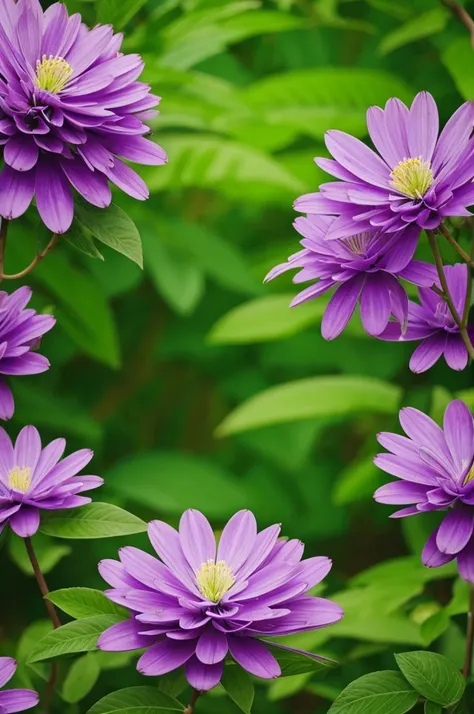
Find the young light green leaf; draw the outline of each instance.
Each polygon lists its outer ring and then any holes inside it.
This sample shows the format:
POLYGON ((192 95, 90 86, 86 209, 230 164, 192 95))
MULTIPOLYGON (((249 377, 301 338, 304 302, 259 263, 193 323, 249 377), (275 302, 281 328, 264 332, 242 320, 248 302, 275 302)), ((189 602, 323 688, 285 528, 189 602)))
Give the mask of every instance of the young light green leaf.
POLYGON ((115 491, 133 502, 177 516, 190 507, 201 509, 211 517, 226 517, 248 504, 248 495, 238 479, 211 461, 196 455, 168 452, 150 452, 130 457, 116 464, 107 474, 107 482, 111 484, 115 491))
POLYGON ((77 203, 76 210, 77 220, 90 231, 94 238, 127 257, 143 269, 143 256, 140 235, 134 223, 123 210, 113 203, 106 209, 98 208, 88 203, 82 201, 77 203))
POLYGON ((445 9, 441 7, 436 7, 424 13, 417 15, 402 25, 393 30, 385 36, 379 46, 379 54, 385 55, 409 43, 414 42, 439 33, 445 28, 449 15, 445 9))
POLYGON ((446 609, 441 609, 422 622, 421 627, 421 635, 423 642, 426 647, 430 645, 444 633, 448 628, 450 624, 450 618, 446 609))
POLYGON ((404 678, 400 673, 392 671, 381 671, 364 675, 347 686, 332 705, 328 714, 404 714, 413 708, 418 699, 418 694, 404 678))
POLYGON ((128 613, 126 609, 109 600, 102 591, 84 587, 73 587, 54 591, 50 593, 45 597, 65 613, 76 619, 82 619, 104 614, 109 615, 116 615, 124 619, 128 619, 128 613))
POLYGON ((221 682, 222 685, 230 697, 239 708, 246 714, 251 714, 254 697, 254 687, 249 675, 244 669, 237 665, 229 665, 224 668, 224 673, 221 682))
POLYGON ((383 381, 367 377, 355 377, 342 375, 336 376, 308 378, 273 387, 256 395, 236 408, 220 425, 217 430, 217 436, 224 436, 272 424, 289 422, 318 417, 350 416, 355 414, 366 413, 391 414, 397 408, 400 397, 400 391, 398 387, 383 381))
POLYGON ((120 690, 107 695, 100 700, 90 708, 87 714, 117 714, 121 712, 128 714, 153 714, 165 711, 174 711, 183 712, 184 707, 176 700, 162 692, 157 687, 141 686, 137 687, 132 687, 120 690))
POLYGON ((62 689, 62 696, 65 701, 71 704, 77 703, 87 696, 93 688, 100 674, 100 669, 99 662, 94 652, 89 652, 75 661, 70 668, 65 678, 62 689))
MULTIPOLYGON (((58 543, 44 535, 37 533, 33 538, 34 549, 42 572, 47 573, 51 571, 62 559, 71 553, 71 547, 65 544, 58 543)), ((33 570, 25 548, 24 539, 18 537, 13 535, 9 542, 9 554, 11 558, 15 563, 25 574, 33 576, 34 574, 33 570)))
MULTIPOLYGON (((278 701, 282 699, 286 699, 305 689, 307 682, 311 679, 312 673, 304 673, 304 674, 280 677, 275 681, 270 684, 268 691, 268 699, 271 701, 278 701)), ((332 700, 334 701, 339 693, 338 689, 336 695, 332 700)))
POLYGON ((65 235, 65 240, 77 250, 82 253, 90 257, 99 259, 103 261, 104 257, 96 247, 92 234, 76 219, 75 219, 70 229, 65 235))
POLYGON ((403 674, 413 687, 423 696, 430 700, 443 706, 450 706, 458 702, 463 695, 466 683, 462 675, 453 663, 445 657, 437 653, 431 652, 420 651, 396 654, 395 659, 403 674))
POLYGON ((44 661, 65 655, 92 651, 97 649, 97 641, 102 632, 118 622, 123 621, 121 617, 113 615, 100 615, 93 617, 79 620, 68 623, 44 636, 33 648, 28 659, 28 664, 44 661))
POLYGON ((268 644, 269 649, 280 665, 281 671, 281 676, 291 676, 330 669, 337 666, 338 662, 310 653, 306 654, 286 649, 283 646, 279 647, 275 645, 268 644))
POLYGON ((55 537, 73 539, 85 539, 104 538, 127 535, 144 532, 148 529, 146 523, 136 516, 112 504, 94 502, 76 509, 49 512, 44 515, 40 528, 41 532, 55 537))
POLYGON ((282 339, 302 331, 312 324, 320 323, 328 301, 324 299, 302 305, 296 309, 289 309, 290 303, 294 296, 293 294, 277 294, 258 298, 242 304, 233 309, 218 320, 212 328, 208 336, 209 341, 213 344, 249 344, 282 339))

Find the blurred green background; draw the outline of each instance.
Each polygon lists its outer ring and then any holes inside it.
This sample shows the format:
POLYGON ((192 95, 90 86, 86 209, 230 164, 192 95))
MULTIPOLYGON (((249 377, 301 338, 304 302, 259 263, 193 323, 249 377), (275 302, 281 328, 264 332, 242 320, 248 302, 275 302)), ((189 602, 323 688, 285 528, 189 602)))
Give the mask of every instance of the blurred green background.
MULTIPOLYGON (((305 647, 340 659, 341 667, 324 676, 299 675, 259 686, 253 712, 324 714, 343 685, 365 672, 394 667, 392 652, 431 645, 459 662, 463 656, 462 614, 466 608, 464 587, 457 582, 452 600, 452 570, 427 571, 419 563, 420 549, 434 522, 427 517, 390 522, 389 508, 372 503, 372 491, 387 479, 372 466, 378 430, 396 430, 399 406, 414 405, 439 418, 451 395, 460 393, 474 406, 473 372, 454 373, 441 363, 421 377, 410 373, 407 366, 412 347, 374 341, 363 334, 357 314, 340 340, 325 343, 319 330, 325 299, 289 311, 288 304, 296 291, 289 275, 263 287, 265 273, 299 248, 293 225, 292 200, 328 179, 312 160, 325 154, 323 132, 334 127, 366 139, 365 109, 395 95, 408 103, 421 88, 435 95, 444 122, 463 100, 474 98, 474 58, 466 31, 437 0, 147 0, 67 0, 68 10, 81 12, 87 24, 110 23, 125 34, 124 51, 141 53, 146 63, 143 77, 163 99, 152 135, 169 152, 168 166, 140 170, 150 187, 151 199, 142 205, 117 192, 114 200, 135 221, 143 240, 144 270, 96 241, 94 259, 82 252, 73 233, 30 276, 35 308, 53 311, 59 322, 41 346, 53 366, 47 374, 13 381, 17 412, 7 428, 12 437, 27 422, 39 426, 45 442, 64 434, 70 450, 90 446, 96 451, 92 471, 104 477, 107 485, 93 497, 123 506, 145 519, 162 518, 174 525, 188 506, 204 511, 218 531, 233 512, 243 507, 253 509, 261 527, 281 521, 285 535, 306 541, 306 555, 329 555, 335 563, 325 591, 346 607, 346 619, 334 627, 291 640, 305 647)), ((1 650, 24 661, 27 648, 48 627, 33 577, 29 575, 21 541, 3 539, 1 587, 1 650)), ((62 693, 55 710, 77 714, 114 688, 146 682, 134 670, 134 657, 92 654, 62 664, 62 693), (69 665, 80 671, 82 686, 67 686, 69 665)), ((51 589, 70 586, 104 587, 95 564, 128 542, 146 548, 146 537, 80 542, 36 537, 36 545, 51 589)), ((33 209, 10 229, 6 266, 10 273, 25 266, 45 237, 33 209)), ((200 702, 198 711, 236 713, 237 707, 217 690, 200 702)), ((39 671, 23 670, 19 676, 35 681, 39 671)), ((430 259, 422 240, 418 257, 430 259)), ((467 225, 454 228, 468 235, 467 225)))

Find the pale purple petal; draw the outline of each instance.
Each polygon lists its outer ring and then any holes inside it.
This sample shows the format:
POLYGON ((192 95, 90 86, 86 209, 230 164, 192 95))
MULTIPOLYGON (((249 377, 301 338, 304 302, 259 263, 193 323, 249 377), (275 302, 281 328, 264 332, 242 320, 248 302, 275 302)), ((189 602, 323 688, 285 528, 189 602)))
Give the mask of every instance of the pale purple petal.
POLYGON ((411 157, 420 157, 425 161, 431 162, 431 160, 438 136, 439 124, 438 110, 435 102, 432 96, 427 92, 423 91, 416 96, 412 104, 410 111, 410 116, 408 124, 408 142, 411 157))
POLYGON ((199 661, 194 655, 186 664, 185 669, 186 678, 190 685, 198 692, 205 692, 215 687, 220 682, 223 672, 224 663, 220 662, 212 665, 206 665, 199 661))
POLYGON ((14 410, 14 402, 13 395, 9 386, 7 382, 0 378, 0 419, 9 420, 13 416, 14 410))
POLYGON ((457 563, 460 576, 465 580, 471 583, 474 583, 474 542, 472 539, 457 557, 457 563))
POLYGON ((323 317, 321 329, 323 337, 328 340, 335 339, 344 329, 348 323, 353 313, 363 287, 365 278, 364 274, 358 274, 356 277, 348 281, 339 287, 332 297, 327 307, 323 317))
POLYGON ((446 343, 446 338, 445 334, 440 332, 433 335, 423 340, 413 353, 410 359, 409 366, 412 371, 418 374, 426 371, 432 367, 440 358, 444 351, 446 343))
POLYGON ((212 665, 221 662, 225 657, 228 651, 227 637, 211 625, 204 630, 198 641, 196 648, 196 656, 203 664, 212 665))
POLYGON ((100 636, 97 643, 98 648, 105 651, 118 652, 131 651, 144 648, 150 644, 150 638, 139 634, 141 627, 134 619, 117 623, 103 632, 100 636))
POLYGON ((149 676, 160 676, 176 669, 185 663, 194 653, 196 645, 196 640, 172 640, 168 638, 149 648, 140 658, 136 667, 140 673, 149 676))
POLYGON ((0 691, 0 710, 2 710, 8 714, 12 714, 16 712, 20 712, 35 707, 39 701, 39 696, 37 692, 25 689, 10 689, 12 690, 0 691))
POLYGON ((436 544, 440 551, 447 554, 455 554, 460 552, 467 544, 473 534, 474 524, 474 512, 465 508, 455 508, 446 515, 439 528, 436 538, 436 544))
POLYGON ((437 536, 438 530, 435 530, 430 536, 424 547, 422 554, 422 561, 425 566, 430 567, 439 567, 453 560, 455 556, 450 554, 442 553, 437 546, 437 536))
POLYGON ((443 426, 446 442, 450 450, 454 464, 463 472, 471 465, 474 455, 474 427, 473 418, 470 409, 460 400, 452 400, 446 409, 444 416, 444 421, 443 426))
POLYGON ((389 320, 391 312, 391 302, 390 293, 386 282, 383 273, 375 273, 367 276, 362 292, 360 302, 360 310, 361 320, 366 331, 369 335, 376 336, 382 333, 389 320))
POLYGON ((385 484, 376 491, 374 496, 375 500, 381 503, 399 505, 406 505, 420 502, 426 500, 427 487, 419 484, 401 481, 385 484))
POLYGON ((0 687, 2 687, 12 678, 15 673, 17 666, 16 660, 10 657, 0 657, 0 687))
POLYGON ((9 522, 12 529, 18 536, 24 538, 33 536, 37 531, 40 524, 40 513, 37 508, 27 507, 23 507, 13 515, 11 517, 9 522))
POLYGON ((265 679, 273 679, 278 677, 281 673, 280 666, 275 658, 261 641, 247 637, 229 636, 228 640, 230 652, 232 656, 242 667, 255 676, 265 679))
POLYGON ((181 547, 186 558, 195 573, 199 571, 203 563, 215 559, 216 551, 216 543, 213 531, 208 521, 203 514, 198 511, 193 509, 188 509, 183 515, 180 521, 179 532, 181 547))
POLYGON ((217 561, 223 560, 233 572, 237 571, 247 559, 255 546, 257 534, 257 527, 255 518, 252 512, 246 510, 242 510, 235 514, 226 525, 222 533, 219 543, 217 554, 217 561))

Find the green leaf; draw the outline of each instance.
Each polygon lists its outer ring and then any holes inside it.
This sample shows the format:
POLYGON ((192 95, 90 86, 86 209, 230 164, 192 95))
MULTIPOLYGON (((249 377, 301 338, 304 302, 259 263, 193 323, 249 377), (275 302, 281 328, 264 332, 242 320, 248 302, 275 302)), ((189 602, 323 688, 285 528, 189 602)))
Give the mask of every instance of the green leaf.
POLYGON ((107 208, 101 209, 85 202, 78 202, 76 206, 76 213, 78 221, 90 231, 94 238, 127 257, 143 269, 143 256, 140 236, 136 226, 126 213, 118 205, 112 204, 107 208))
POLYGON ((98 615, 116 615, 123 619, 127 619, 129 615, 126 609, 109 600, 102 591, 92 589, 83 587, 73 587, 54 591, 51 592, 45 597, 61 610, 75 619, 82 619, 92 617, 98 615))
MULTIPOLYGON (((280 677, 275 681, 271 683, 268 692, 268 697, 269 701, 276 701, 288 698, 295 695, 306 688, 306 685, 311 678, 312 673, 304 673, 304 674, 280 677)), ((340 690, 336 689, 336 696, 333 700, 338 696, 340 690)))
POLYGON ((442 609, 440 611, 435 613, 422 622, 421 627, 421 635, 424 645, 428 647, 430 645, 443 634, 448 628, 450 624, 450 618, 446 610, 442 609))
POLYGON ((463 34, 451 43, 441 55, 442 61, 450 73, 459 92, 467 100, 472 100, 474 96, 474 73, 471 71, 467 71, 467 68, 472 68, 472 47, 469 38, 467 34, 463 34))
POLYGON ((93 652, 89 652, 75 661, 70 668, 65 678, 62 689, 62 696, 65 701, 71 704, 77 703, 86 697, 94 687, 100 674, 100 668, 98 660, 93 652))
POLYGON ((139 11, 145 4, 147 0, 99 0, 97 4, 97 22, 104 24, 112 24, 116 30, 122 29, 139 11))
POLYGON ((310 653, 307 654, 296 652, 268 644, 269 649, 278 662, 281 668, 281 676, 285 677, 308 673, 318 672, 336 667, 338 663, 329 659, 319 657, 310 653))
POLYGON ((238 665, 232 665, 224 667, 224 673, 221 682, 222 685, 234 703, 246 714, 251 714, 251 711, 254 698, 254 687, 249 675, 245 670, 238 665))
POLYGON ((178 711, 182 714, 184 707, 176 700, 165 694, 155 687, 139 686, 120 690, 107 695, 100 700, 90 708, 87 714, 117 714, 120 712, 126 712, 126 714, 152 714, 163 711, 178 711))
POLYGON ((104 257, 97 248, 95 244, 94 239, 90 232, 81 224, 75 219, 71 227, 64 237, 67 242, 80 252, 90 257, 99 259, 104 262, 104 257))
POLYGON ((169 157, 169 163, 164 171, 158 171, 154 168, 145 168, 142 173, 152 193, 171 188, 179 189, 189 187, 213 189, 230 197, 249 202, 275 202, 279 204, 282 199, 291 200, 304 191, 305 186, 275 159, 245 144, 214 136, 194 133, 192 134, 168 134, 166 138, 166 147, 169 157))
POLYGON ((445 9, 441 7, 436 7, 411 19, 386 35, 379 46, 379 54, 384 55, 408 44, 431 36, 440 33, 445 27, 450 16, 445 9))
MULTIPOLYGON (((58 543, 44 535, 37 533, 32 539, 36 555, 42 572, 46 574, 52 570, 62 559, 71 553, 71 547, 67 545, 58 543)), ((20 569, 27 575, 34 575, 33 569, 27 554, 25 546, 24 539, 13 535, 9 542, 9 554, 11 558, 20 569)))
POLYGON ((44 661, 65 655, 96 650, 98 638, 105 630, 121 621, 122 617, 111 615, 101 615, 71 622, 47 634, 33 647, 28 660, 28 664, 44 661))
POLYGON ((383 476, 373 462, 373 455, 351 463, 339 474, 333 493, 333 497, 335 505, 343 505, 364 500, 372 496, 377 487, 383 483, 383 476))
POLYGON ((137 455, 120 462, 108 472, 106 480, 116 492, 136 503, 174 515, 179 515, 188 508, 196 508, 206 512, 211 517, 226 517, 245 506, 248 501, 248 495, 242 485, 234 476, 207 459, 189 454, 168 452, 150 452, 137 455))
POLYGON ((40 528, 41 532, 60 538, 79 539, 85 539, 104 538, 127 535, 144 532, 148 529, 146 523, 134 515, 114 505, 106 503, 97 503, 93 502, 79 508, 68 510, 56 511, 47 513, 43 516, 40 528))
POLYGON ((429 700, 425 701, 424 710, 424 714, 442 714, 443 710, 442 706, 434 702, 428 701, 429 700))
POLYGON ((413 687, 423 696, 430 700, 443 706, 450 706, 458 702, 463 695, 466 683, 462 675, 453 663, 442 655, 432 652, 420 651, 396 654, 395 659, 403 674, 413 687))
POLYGON ((208 338, 212 344, 248 344, 278 340, 300 332, 315 323, 320 323, 327 304, 327 300, 312 301, 291 310, 289 305, 295 294, 275 294, 256 299, 238 306, 220 318, 210 331, 208 338))
POLYGON ((364 413, 391 414, 398 406, 400 395, 400 389, 383 381, 366 377, 338 376, 329 376, 304 379, 273 387, 256 395, 236 408, 220 425, 217 430, 217 436, 225 436, 271 424, 289 422, 310 418, 360 415, 364 413))
POLYGON ((331 707, 328 714, 404 714, 413 708, 418 699, 418 694, 406 681, 400 673, 387 670, 368 674, 361 677, 347 686, 331 707))

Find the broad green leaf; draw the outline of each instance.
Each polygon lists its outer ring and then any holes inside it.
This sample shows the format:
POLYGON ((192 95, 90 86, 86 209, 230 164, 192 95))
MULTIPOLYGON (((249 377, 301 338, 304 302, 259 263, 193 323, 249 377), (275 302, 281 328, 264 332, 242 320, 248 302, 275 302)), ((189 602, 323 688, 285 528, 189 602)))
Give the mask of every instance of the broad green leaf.
POLYGON ((463 695, 466 683, 462 675, 452 662, 438 653, 421 651, 396 654, 395 659, 403 674, 413 687, 423 696, 430 700, 443 706, 450 706, 458 702, 463 695))
POLYGON ((424 714, 443 714, 443 710, 442 706, 434 702, 428 701, 429 700, 425 701, 424 710, 424 714))
POLYGON ((214 136, 194 133, 192 134, 168 134, 166 140, 166 147, 169 157, 169 163, 164 171, 159 172, 154 168, 147 168, 142 171, 152 193, 172 188, 176 189, 191 187, 213 189, 232 198, 245 199, 251 202, 265 202, 269 201, 280 203, 282 199, 291 201, 305 189, 304 185, 275 159, 245 144, 214 136))
POLYGON ((369 568, 361 572, 352 579, 351 583, 358 586, 374 583, 388 584, 391 580, 398 581, 407 579, 413 582, 417 579, 420 583, 429 582, 436 579, 442 579, 452 577, 457 574, 456 564, 450 563, 443 567, 427 569, 421 562, 419 555, 413 556, 401 557, 385 561, 369 568))
POLYGON ((97 5, 97 22, 104 24, 113 24, 116 30, 122 29, 139 11, 145 4, 147 0, 98 0, 97 5))
POLYGON ((104 257, 96 247, 92 234, 76 219, 75 219, 69 231, 64 235, 67 242, 80 252, 90 257, 99 259, 103 261, 104 257))
POLYGON ((386 670, 365 675, 348 685, 339 696, 331 707, 328 714, 404 714, 413 708, 418 699, 418 694, 406 681, 400 673, 386 670))
POLYGON ((421 623, 421 636, 424 644, 427 648, 446 631, 450 623, 450 618, 446 610, 442 609, 432 615, 421 623))
POLYGON ((77 220, 90 231, 94 238, 127 257, 143 269, 143 256, 140 236, 136 227, 131 218, 118 206, 112 203, 107 209, 101 209, 85 202, 78 202, 76 206, 77 220))
POLYGON ((224 673, 221 682, 222 685, 233 702, 246 714, 251 714, 254 697, 254 685, 248 673, 238 665, 233 665, 224 667, 224 673))
POLYGON ((107 484, 117 492, 131 501, 174 515, 178 515, 188 508, 198 508, 211 517, 225 517, 246 506, 248 496, 245 490, 237 479, 214 463, 198 456, 175 452, 150 452, 137 455, 120 462, 109 471, 106 478, 107 484))
MULTIPOLYGON (((52 539, 39 533, 32 538, 36 556, 42 572, 46 574, 52 570, 62 559, 71 553, 71 547, 65 544, 58 543, 52 539)), ((34 575, 32 567, 26 551, 24 540, 12 534, 9 544, 9 554, 11 558, 15 563, 25 574, 33 576, 34 575)))
POLYGON ((160 676, 158 685, 160 690, 169 696, 176 698, 189 686, 185 674, 184 667, 181 667, 167 674, 160 676))
POLYGON ((201 269, 188 257, 184 257, 181 252, 172 246, 168 246, 161 242, 160 237, 145 228, 142 233, 145 255, 145 267, 150 274, 157 290, 176 313, 183 315, 191 314, 203 297, 205 286, 204 277, 201 269))
POLYGON ((324 299, 307 303, 296 308, 288 307, 295 294, 277 294, 263 297, 242 304, 233 309, 218 320, 211 330, 208 337, 211 344, 248 344, 278 340, 300 332, 315 323, 320 323, 328 301, 324 299))
POLYGON ((92 589, 83 587, 73 587, 54 591, 50 593, 45 597, 61 610, 75 619, 82 619, 104 614, 105 615, 116 615, 124 619, 128 619, 128 612, 124 608, 109 600, 102 591, 92 589))
POLYGON ((95 652, 89 652, 75 661, 70 668, 64 680, 62 690, 62 696, 65 701, 71 704, 75 704, 85 698, 93 688, 100 674, 100 668, 98 660, 95 652))
MULTIPOLYGON (((321 140, 328 128, 343 130, 361 137, 367 135, 366 112, 368 106, 375 105, 383 106, 390 97, 396 96, 405 101, 411 101, 412 91, 399 77, 382 70, 344 67, 336 68, 325 67, 300 70, 271 76, 257 82, 253 82, 243 95, 246 102, 265 124, 290 129, 296 134, 303 134, 321 140)), ((240 118, 237 113, 232 121, 237 125, 240 118)))
POLYGON ((76 509, 49 512, 43 516, 40 528, 42 532, 59 538, 78 539, 85 539, 104 538, 127 535, 144 532, 148 529, 146 523, 134 515, 112 504, 94 502, 76 509))
MULTIPOLYGON (((271 683, 268 692, 268 697, 269 701, 276 701, 288 698, 295 695, 299 692, 305 689, 305 686, 312 676, 312 672, 302 674, 282 677, 271 683)), ((337 694, 339 694, 339 690, 337 690, 337 694)))
POLYGON ((107 695, 100 700, 90 708, 87 714, 117 714, 121 712, 128 714, 154 714, 155 712, 170 711, 178 711, 182 714, 184 707, 176 700, 162 692, 157 687, 145 686, 139 686, 120 690, 107 695))
POLYGON ((416 16, 387 34, 379 45, 379 54, 385 55, 409 43, 440 33, 445 27, 449 18, 448 12, 440 6, 416 16))
POLYGON ((108 615, 101 615, 71 622, 47 634, 33 647, 28 660, 29 664, 43 661, 66 655, 96 650, 98 637, 107 629, 122 620, 120 616, 108 615))
POLYGON ((345 622, 343 620, 335 625, 331 630, 331 635, 336 637, 349 638, 367 642, 404 645, 422 646, 423 644, 419 626, 406 616, 398 613, 393 613, 386 615, 369 617, 345 622))
POLYGON ((281 668, 281 672, 282 676, 291 676, 330 669, 337 666, 338 662, 309 653, 305 654, 288 650, 274 646, 268 645, 269 649, 278 662, 281 668))
POLYGON ((472 71, 472 47, 467 33, 465 33, 450 43, 441 56, 442 61, 450 73, 459 92, 467 100, 474 100, 474 74, 472 71))
POLYGON ((273 387, 256 395, 235 409, 219 426, 217 432, 217 436, 225 436, 271 424, 288 422, 317 417, 350 416, 363 413, 390 414, 396 410, 400 397, 400 389, 386 382, 366 377, 337 376, 304 379, 273 387))

